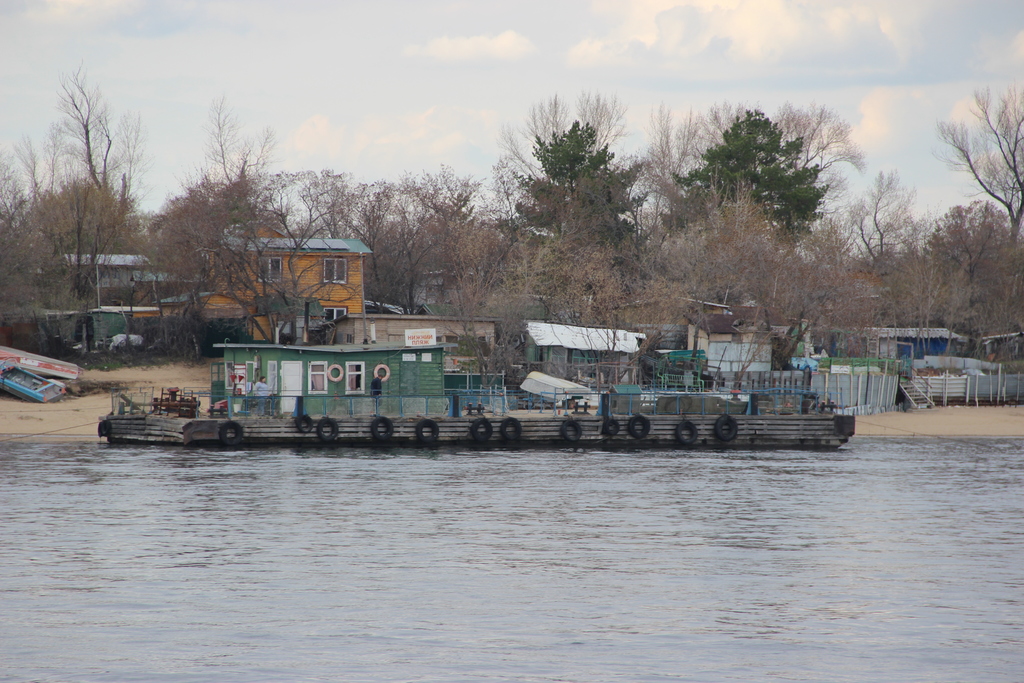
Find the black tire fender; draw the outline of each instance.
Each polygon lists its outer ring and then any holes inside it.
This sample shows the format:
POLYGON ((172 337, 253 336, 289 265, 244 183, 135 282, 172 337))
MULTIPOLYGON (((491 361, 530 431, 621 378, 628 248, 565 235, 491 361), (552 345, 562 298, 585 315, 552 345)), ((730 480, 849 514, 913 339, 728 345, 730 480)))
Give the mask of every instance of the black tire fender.
POLYGON ((394 431, 393 423, 387 416, 377 416, 371 421, 370 430, 373 439, 379 442, 389 441, 394 431))
POLYGON ((522 427, 521 423, 517 418, 511 417, 507 417, 500 423, 499 432, 502 439, 506 441, 518 441, 522 435, 522 427))
POLYGON ((319 440, 325 443, 332 442, 337 439, 339 432, 339 427, 337 422, 330 417, 324 416, 316 423, 316 433, 319 440))
POLYGON ((559 429, 559 433, 563 440, 570 442, 578 442, 582 436, 582 427, 578 421, 571 419, 569 419, 562 422, 559 429))
POLYGON ((493 432, 493 426, 487 418, 483 417, 479 417, 470 424, 470 433, 472 437, 476 442, 481 443, 486 442, 491 436, 493 432))
POLYGON ((675 437, 678 443, 685 446, 690 446, 697 442, 699 435, 697 427, 691 421, 683 421, 678 424, 675 429, 675 437))
POLYGON ((112 432, 112 422, 108 419, 102 419, 98 424, 98 436, 102 438, 106 438, 110 436, 112 432))
POLYGON ((231 420, 221 423, 218 427, 218 438, 223 445, 230 446, 237 446, 242 442, 244 435, 244 429, 238 422, 231 420))
POLYGON ((641 414, 635 414, 630 419, 627 425, 627 430, 632 437, 636 439, 640 439, 644 438, 649 434, 650 428, 650 420, 645 416, 641 414))
POLYGON ((304 413, 303 415, 295 416, 294 423, 297 430, 302 433, 308 433, 312 431, 314 424, 311 417, 304 413))
POLYGON ((429 445, 435 443, 439 437, 440 429, 438 424, 434 419, 424 418, 417 422, 415 426, 415 436, 418 442, 425 445, 429 445))
POLYGON ((738 433, 738 425, 736 420, 732 415, 726 414, 722 414, 716 420, 714 424, 714 433, 716 438, 723 442, 729 442, 735 439, 738 433))
POLYGON ((614 436, 618 434, 621 428, 620 424, 616 418, 608 417, 603 421, 602 426, 601 433, 608 436, 614 436))

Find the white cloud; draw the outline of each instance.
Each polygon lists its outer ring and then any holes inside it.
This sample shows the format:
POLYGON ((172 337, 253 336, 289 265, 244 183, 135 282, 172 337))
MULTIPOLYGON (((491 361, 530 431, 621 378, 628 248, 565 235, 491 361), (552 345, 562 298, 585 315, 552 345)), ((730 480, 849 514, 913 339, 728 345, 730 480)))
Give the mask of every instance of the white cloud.
POLYGON ((871 151, 883 149, 893 141, 895 112, 903 95, 898 89, 885 87, 873 89, 861 102, 859 109, 862 118, 853 126, 853 136, 856 142, 867 150, 871 151))
POLYGON ((310 117, 305 121, 289 136, 286 143, 289 150, 301 156, 310 157, 320 156, 326 153, 330 159, 341 155, 345 139, 345 126, 333 127, 328 116, 317 114, 310 117))
POLYGON ((36 20, 47 22, 64 23, 68 22, 93 21, 102 22, 140 8, 138 0, 42 0, 40 1, 27 3, 26 14, 36 20))
POLYGON ((629 63, 628 52, 628 44, 620 41, 611 42, 594 39, 585 39, 572 47, 569 51, 567 60, 570 67, 590 67, 624 65, 629 63))
POLYGON ((953 105, 950 111, 949 118, 955 121, 964 122, 970 122, 974 120, 975 116, 973 112, 975 108, 975 103, 973 95, 958 99, 953 105))
POLYGON ((462 168, 472 164, 483 148, 492 153, 499 122, 498 114, 491 110, 477 110, 444 106, 433 106, 423 110, 394 115, 382 114, 365 116, 362 120, 343 125, 334 124, 326 115, 318 114, 309 117, 286 137, 285 165, 297 169, 320 166, 353 169, 361 175, 391 175, 395 167, 412 172, 447 164, 462 168))
POLYGON ((990 38, 982 41, 978 47, 981 54, 985 69, 994 73, 1005 73, 1016 76, 1024 63, 1024 29, 1014 35, 1001 39, 990 38))
POLYGON ((486 35, 467 37, 450 37, 446 36, 432 40, 424 46, 413 45, 406 48, 403 53, 410 56, 427 56, 442 61, 453 62, 486 59, 506 61, 512 61, 520 59, 535 51, 535 47, 529 39, 512 30, 508 30, 495 36, 486 35))
POLYGON ((575 67, 602 66, 635 62, 638 54, 647 53, 648 57, 677 67, 702 54, 725 58, 725 62, 747 66, 766 66, 787 61, 819 60, 824 56, 846 55, 853 64, 873 62, 879 58, 878 47, 885 46, 885 51, 904 60, 919 40, 913 25, 920 14, 920 9, 893 8, 880 0, 850 0, 838 3, 808 3, 797 0, 641 0, 625 3, 608 0, 595 0, 592 4, 594 13, 605 20, 608 28, 604 35, 590 36, 569 49, 568 64, 575 67))
POLYGON ((898 149, 905 148, 910 140, 916 137, 916 132, 923 127, 931 133, 937 119, 935 107, 928 95, 921 88, 880 87, 871 90, 862 100, 859 106, 861 120, 853 125, 853 137, 868 153, 869 157, 874 154, 887 155, 898 149))

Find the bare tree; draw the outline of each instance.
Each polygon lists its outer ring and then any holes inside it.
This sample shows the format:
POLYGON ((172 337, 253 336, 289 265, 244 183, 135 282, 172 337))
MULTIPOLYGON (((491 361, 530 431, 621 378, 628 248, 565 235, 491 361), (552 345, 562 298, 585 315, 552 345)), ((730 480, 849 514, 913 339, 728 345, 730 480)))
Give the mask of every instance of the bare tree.
POLYGON ((848 236, 831 223, 826 223, 800 240, 795 240, 768 219, 761 208, 751 198, 742 196, 724 204, 708 218, 714 225, 707 231, 691 236, 689 242, 700 241, 694 249, 700 253, 691 264, 698 276, 690 275, 694 288, 688 291, 693 298, 754 307, 770 312, 773 324, 786 323, 790 333, 775 343, 777 360, 788 358, 808 330, 847 329, 870 323, 873 317, 874 305, 870 284, 857 270, 856 263, 849 257, 851 245, 848 236))
POLYGON ((0 149, 0 245, 0 289, 4 294, 0 299, 0 315, 29 307, 36 297, 34 278, 39 265, 38 249, 34 248, 35 233, 29 229, 30 207, 30 197, 18 176, 13 159, 0 149))
POLYGON ((137 225, 137 217, 111 188, 97 186, 87 179, 77 179, 64 184, 56 190, 37 198, 33 204, 33 222, 55 260, 54 266, 67 275, 71 291, 83 302, 89 302, 96 285, 96 267, 101 255, 123 253, 132 245, 137 225))
POLYGON ((333 238, 337 236, 349 208, 351 182, 348 176, 324 170, 320 173, 309 171, 276 174, 266 180, 269 203, 268 209, 275 218, 276 230, 292 238, 303 240, 313 237, 333 238))
POLYGON ((212 103, 206 128, 207 140, 205 148, 206 159, 217 179, 228 182, 264 174, 271 161, 276 144, 275 134, 269 127, 265 128, 257 135, 248 136, 244 134, 241 121, 228 105, 225 96, 212 103))
POLYGON ((25 137, 15 148, 28 194, 28 213, 22 228, 31 233, 36 253, 47 257, 36 269, 45 273, 46 288, 39 290, 40 299, 85 305, 94 302, 98 258, 103 255, 134 249, 141 219, 135 208, 136 192, 147 163, 143 149, 145 134, 138 115, 127 113, 116 120, 99 88, 89 83, 84 68, 74 72, 60 75, 57 96, 58 121, 50 127, 44 141, 38 146, 25 137), (66 285, 69 291, 59 292, 58 288, 66 285))
POLYGON ((533 154, 533 147, 538 140, 549 141, 556 135, 565 133, 575 121, 590 125, 596 133, 591 152, 614 144, 626 135, 625 119, 627 108, 617 97, 587 91, 578 95, 574 114, 565 99, 557 95, 530 107, 526 120, 521 127, 503 126, 499 139, 504 161, 519 175, 529 177, 539 177, 542 172, 533 154))
POLYGON ((724 139, 724 133, 732 127, 738 120, 742 119, 747 110, 760 110, 760 105, 750 105, 743 103, 732 103, 726 101, 712 105, 702 116, 702 138, 700 142, 701 152, 711 147, 721 144, 724 139))
POLYGON ((860 249, 866 254, 873 266, 882 267, 892 256, 893 250, 900 249, 911 235, 915 221, 913 214, 914 190, 901 185, 898 171, 879 172, 870 190, 850 208, 849 215, 850 226, 860 249))
POLYGON ((36 146, 30 138, 24 137, 15 147, 15 154, 22 168, 22 171, 28 182, 31 195, 37 197, 55 190, 61 182, 64 182, 73 176, 67 166, 63 157, 64 142, 58 125, 51 125, 41 147, 36 146))
POLYGON ((951 169, 968 173, 980 188, 979 194, 986 194, 1000 204, 1008 213, 1011 239, 1014 243, 1018 241, 1024 216, 1024 89, 1014 83, 994 101, 990 89, 976 90, 971 111, 975 121, 971 124, 960 121, 938 122, 938 137, 947 146, 941 157, 951 169))
POLYGON ((440 277, 436 264, 444 223, 435 212, 443 202, 429 187, 429 175, 422 178, 407 176, 398 182, 380 181, 370 184, 361 184, 352 188, 344 205, 339 205, 338 223, 342 235, 359 239, 372 250, 364 275, 367 297, 374 301, 396 305, 411 313, 422 300, 424 290, 440 277))
POLYGON ((143 154, 144 130, 137 114, 125 114, 115 125, 106 101, 98 87, 89 84, 84 69, 79 68, 75 73, 61 75, 57 109, 63 115, 57 127, 67 141, 63 150, 95 186, 114 191, 123 202, 130 199, 137 174, 144 169, 145 162, 143 154))
POLYGON ((704 149, 702 145, 703 135, 701 117, 690 111, 680 121, 676 121, 669 109, 664 104, 651 113, 647 130, 648 146, 643 158, 642 185, 648 196, 648 201, 642 210, 650 217, 643 222, 649 225, 661 225, 668 234, 683 223, 682 215, 685 211, 685 196, 677 181, 695 167, 704 149))
POLYGON ((862 149, 852 140, 852 126, 833 109, 814 103, 805 108, 799 108, 787 102, 780 107, 774 118, 788 139, 803 139, 803 148, 799 163, 801 168, 817 165, 820 169, 819 182, 829 186, 829 196, 833 201, 845 192, 846 178, 838 166, 844 163, 863 173, 865 165, 862 149))
POLYGON ((1000 312, 1016 304, 1006 300, 1006 286, 1012 279, 1005 269, 1015 261, 1009 242, 1009 232, 1006 218, 992 202, 977 201, 966 207, 955 206, 940 218, 928 242, 928 248, 937 269, 944 273, 952 284, 946 307, 947 321, 978 335, 993 331, 994 321, 1004 317, 1000 312))

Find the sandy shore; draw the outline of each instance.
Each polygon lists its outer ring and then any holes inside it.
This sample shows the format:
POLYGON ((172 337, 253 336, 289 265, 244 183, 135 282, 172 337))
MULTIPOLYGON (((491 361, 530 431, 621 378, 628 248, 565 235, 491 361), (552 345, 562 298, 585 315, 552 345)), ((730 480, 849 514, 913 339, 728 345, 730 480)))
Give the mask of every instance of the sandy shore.
MULTIPOLYGON (((95 392, 80 396, 69 395, 62 401, 51 404, 31 404, 0 391, 0 445, 14 441, 99 441, 96 429, 99 418, 110 412, 109 386, 153 387, 158 395, 161 388, 173 386, 208 390, 210 373, 208 362, 196 365, 178 364, 150 367, 125 368, 111 371, 88 370, 79 381, 79 386, 95 392)), ((983 436, 1024 437, 1024 407, 1000 407, 990 408, 952 407, 917 411, 910 413, 895 412, 856 418, 856 433, 860 436, 920 437, 976 437, 983 436)))
POLYGON ((1024 437, 1024 407, 949 407, 922 410, 906 413, 896 412, 856 417, 856 434, 863 436, 966 437, 991 436, 1012 437, 1024 437))
POLYGON ((97 424, 101 416, 108 414, 112 408, 109 389, 115 386, 128 387, 153 387, 157 396, 162 387, 175 387, 208 390, 210 383, 210 371, 208 362, 194 365, 186 364, 125 368, 108 371, 94 370, 86 371, 63 399, 55 403, 37 404, 20 400, 4 392, 0 392, 0 446, 13 440, 24 441, 64 441, 69 440, 100 441, 97 435, 97 424), (93 392, 82 396, 71 395, 80 389, 93 392))

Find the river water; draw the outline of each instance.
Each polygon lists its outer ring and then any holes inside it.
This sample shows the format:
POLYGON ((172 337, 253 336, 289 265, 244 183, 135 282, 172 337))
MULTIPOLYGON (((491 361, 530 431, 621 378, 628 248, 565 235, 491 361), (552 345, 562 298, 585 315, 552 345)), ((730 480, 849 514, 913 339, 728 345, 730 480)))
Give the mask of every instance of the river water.
POLYGON ((857 438, 838 452, 384 451, 266 449, 242 451, 0 443, 0 681, 553 681, 1024 681, 1024 444, 1019 440, 904 440, 857 438))

